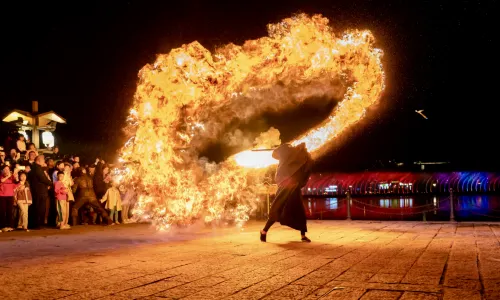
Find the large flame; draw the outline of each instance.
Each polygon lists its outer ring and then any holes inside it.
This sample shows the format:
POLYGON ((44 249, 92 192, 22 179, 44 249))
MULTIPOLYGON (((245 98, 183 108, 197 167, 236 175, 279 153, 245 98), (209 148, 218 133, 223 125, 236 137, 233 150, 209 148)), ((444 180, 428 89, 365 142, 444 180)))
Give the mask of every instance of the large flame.
MULTIPOLYGON (((245 42, 243 46, 229 44, 218 49, 213 54, 196 42, 174 49, 168 54, 159 56, 153 65, 146 65, 139 73, 140 79, 135 96, 134 106, 130 112, 128 130, 131 136, 122 150, 122 160, 135 163, 129 165, 127 178, 142 182, 143 190, 135 214, 140 217, 152 219, 159 229, 165 229, 174 224, 189 224, 202 217, 207 221, 226 219, 240 223, 246 221, 256 199, 255 192, 267 167, 277 163, 271 156, 271 151, 243 151, 218 164, 200 158, 200 151, 210 143, 228 136, 227 124, 245 120, 267 111, 279 111, 292 107, 312 97, 321 97, 326 99, 343 98, 331 116, 318 126, 292 142, 293 146, 304 142, 313 156, 319 155, 321 149, 347 128, 362 118, 367 108, 378 100, 384 88, 384 75, 381 63, 381 51, 374 48, 374 38, 370 32, 354 30, 337 37, 328 25, 329 20, 319 15, 311 16, 301 14, 268 26, 269 36, 245 42)), ((273 128, 257 137, 253 146, 258 149, 269 149, 281 143, 278 131, 273 128)), ((229 133, 232 144, 246 145, 245 136, 229 133)))

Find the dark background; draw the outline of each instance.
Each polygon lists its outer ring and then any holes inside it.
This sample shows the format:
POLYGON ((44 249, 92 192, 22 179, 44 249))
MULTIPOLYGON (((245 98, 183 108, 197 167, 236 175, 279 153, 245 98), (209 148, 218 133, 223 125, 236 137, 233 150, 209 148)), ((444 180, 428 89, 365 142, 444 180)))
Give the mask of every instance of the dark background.
POLYGON ((333 27, 340 30, 348 28, 371 29, 377 40, 377 46, 385 51, 384 66, 387 77, 387 88, 379 105, 369 111, 362 123, 338 140, 334 149, 319 162, 317 168, 328 170, 356 170, 370 168, 378 161, 451 161, 455 169, 498 169, 498 103, 498 50, 493 46, 498 38, 493 21, 494 1, 454 1, 448 4, 442 1, 296 1, 69 1, 63 2, 41 1, 2 1, 0 5, 1 39, 1 114, 15 108, 31 111, 31 100, 39 100, 40 111, 53 110, 68 120, 68 125, 58 125, 56 135, 63 152, 77 152, 91 156, 101 153, 112 158, 124 141, 121 131, 135 91, 137 75, 142 66, 155 60, 156 54, 169 52, 171 48, 196 40, 209 49, 231 42, 239 43, 266 35, 266 25, 298 12, 320 13, 329 18, 333 27), (415 109, 424 109, 428 121, 415 113, 415 109))

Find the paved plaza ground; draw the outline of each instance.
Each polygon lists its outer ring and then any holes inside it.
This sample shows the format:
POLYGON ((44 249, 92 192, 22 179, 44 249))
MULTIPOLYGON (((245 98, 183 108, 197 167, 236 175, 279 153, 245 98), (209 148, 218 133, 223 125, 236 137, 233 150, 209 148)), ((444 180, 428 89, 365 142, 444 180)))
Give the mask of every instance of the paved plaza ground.
POLYGON ((146 224, 110 226, 80 226, 69 231, 45 230, 28 232, 0 233, 0 299, 239 299, 430 299, 457 299, 461 300, 500 299, 500 224, 396 222, 340 221, 309 221, 309 235, 313 243, 300 243, 298 232, 276 225, 269 231, 268 244, 258 241, 258 231, 264 223, 250 222, 243 231, 234 228, 216 229, 196 226, 168 233, 157 233, 146 224))

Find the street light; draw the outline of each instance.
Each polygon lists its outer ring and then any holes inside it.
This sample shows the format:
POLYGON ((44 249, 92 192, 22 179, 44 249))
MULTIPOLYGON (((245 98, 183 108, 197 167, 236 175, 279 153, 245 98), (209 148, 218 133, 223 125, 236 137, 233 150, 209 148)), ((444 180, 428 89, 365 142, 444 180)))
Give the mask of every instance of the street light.
POLYGON ((44 131, 42 134, 42 142, 47 148, 51 148, 54 147, 54 137, 52 133, 53 132, 48 131, 44 131))

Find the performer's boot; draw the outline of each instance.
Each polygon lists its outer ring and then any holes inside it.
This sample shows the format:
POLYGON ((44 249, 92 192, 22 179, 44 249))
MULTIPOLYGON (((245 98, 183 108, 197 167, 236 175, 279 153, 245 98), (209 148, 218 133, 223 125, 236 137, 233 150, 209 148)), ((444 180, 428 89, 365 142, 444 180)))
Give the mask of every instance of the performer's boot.
POLYGON ((262 229, 260 232, 260 238, 261 242, 266 242, 267 234, 268 233, 264 234, 263 233, 262 229))

